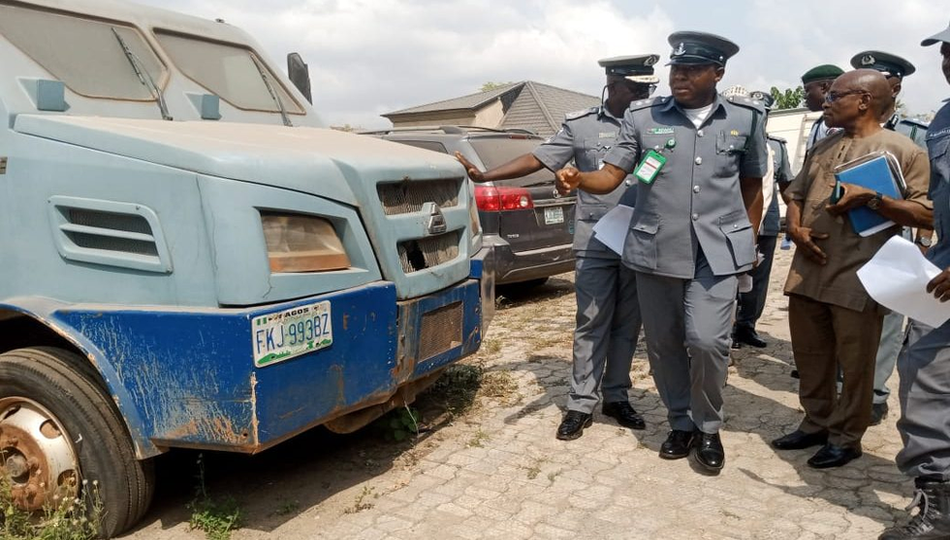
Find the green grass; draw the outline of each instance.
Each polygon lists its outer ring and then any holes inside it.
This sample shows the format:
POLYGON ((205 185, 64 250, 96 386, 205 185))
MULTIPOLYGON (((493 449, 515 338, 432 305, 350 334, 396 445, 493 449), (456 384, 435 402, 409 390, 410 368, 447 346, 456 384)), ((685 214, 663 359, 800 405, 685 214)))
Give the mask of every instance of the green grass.
POLYGON ((243 518, 242 510, 236 500, 232 496, 214 497, 207 490, 203 460, 203 456, 199 453, 198 462, 197 484, 194 499, 186 505, 191 514, 189 521, 191 529, 204 531, 207 540, 229 540, 232 532, 241 526, 243 518))
POLYGON ((0 537, 4 540, 92 540, 99 537, 99 526, 102 515, 102 505, 97 492, 98 485, 95 481, 91 486, 87 481, 83 482, 83 494, 78 498, 61 499, 40 511, 33 513, 22 510, 15 505, 12 496, 12 488, 5 474, 0 473, 0 537))

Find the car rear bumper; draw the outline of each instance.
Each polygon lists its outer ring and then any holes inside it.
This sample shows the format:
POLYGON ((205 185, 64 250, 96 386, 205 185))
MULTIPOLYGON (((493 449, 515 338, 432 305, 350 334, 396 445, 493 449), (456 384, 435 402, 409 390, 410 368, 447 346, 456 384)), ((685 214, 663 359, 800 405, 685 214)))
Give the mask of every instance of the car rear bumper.
MULTIPOLYGON (((564 244, 517 252, 513 251, 509 244, 500 240, 492 245, 494 252, 495 284, 504 284, 520 282, 536 279, 545 278, 562 273, 573 271, 575 266, 575 258, 572 244, 564 244)), ((486 244, 490 237, 486 236, 486 244)))

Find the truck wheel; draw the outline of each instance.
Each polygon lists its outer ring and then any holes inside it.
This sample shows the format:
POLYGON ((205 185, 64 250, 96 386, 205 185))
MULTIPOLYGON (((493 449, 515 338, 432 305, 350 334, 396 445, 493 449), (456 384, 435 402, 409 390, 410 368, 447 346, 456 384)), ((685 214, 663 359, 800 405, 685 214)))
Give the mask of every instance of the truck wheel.
POLYGON ((84 371, 85 359, 69 351, 53 348, 26 348, 0 354, 0 467, 9 480, 14 501, 25 510, 34 511, 59 504, 63 497, 83 497, 90 515, 99 514, 101 536, 111 537, 134 525, 142 516, 150 503, 155 482, 152 462, 136 460, 131 439, 115 406, 104 389, 84 371))

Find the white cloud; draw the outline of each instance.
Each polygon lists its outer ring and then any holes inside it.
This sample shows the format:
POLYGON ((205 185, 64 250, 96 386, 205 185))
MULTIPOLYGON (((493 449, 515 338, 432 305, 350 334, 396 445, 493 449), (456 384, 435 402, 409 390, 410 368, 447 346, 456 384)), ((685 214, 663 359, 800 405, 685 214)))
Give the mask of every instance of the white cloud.
POLYGON ((940 72, 938 50, 920 48, 919 40, 945 27, 946 16, 938 8, 944 4, 933 0, 800 0, 792 4, 763 0, 724 2, 713 5, 704 0, 685 0, 675 3, 653 0, 628 3, 617 0, 531 0, 516 2, 501 0, 284 0, 264 2, 245 0, 138 0, 207 18, 221 17, 255 35, 268 55, 282 66, 285 53, 298 50, 310 64, 316 109, 332 123, 374 127, 389 125, 378 114, 474 92, 486 81, 534 80, 597 95, 603 83, 603 73, 595 61, 603 57, 651 52, 668 55, 667 35, 675 29, 704 29, 725 35, 743 47, 738 56, 729 63, 723 88, 736 83, 753 89, 797 86, 801 73, 820 63, 835 63, 848 70, 850 56, 863 49, 880 49, 899 54, 916 64, 919 72, 906 80, 902 99, 913 112, 924 112, 938 108, 948 89, 940 72))

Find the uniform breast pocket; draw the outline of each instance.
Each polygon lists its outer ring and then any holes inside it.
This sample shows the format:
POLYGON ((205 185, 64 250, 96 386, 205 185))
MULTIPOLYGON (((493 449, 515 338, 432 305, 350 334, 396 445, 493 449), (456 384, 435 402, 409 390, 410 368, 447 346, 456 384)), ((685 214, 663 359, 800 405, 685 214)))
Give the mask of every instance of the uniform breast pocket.
POLYGON ((746 151, 747 137, 740 135, 733 135, 723 131, 718 136, 716 142, 716 160, 714 173, 716 177, 733 177, 737 175, 739 170, 739 164, 746 151))
POLYGON ((934 178, 938 178, 944 182, 950 181, 950 164, 946 158, 947 151, 950 144, 950 134, 946 134, 932 139, 927 139, 927 145, 930 162, 934 173, 934 178))
POLYGON ((643 214, 635 215, 631 223, 624 249, 624 258, 638 266, 655 269, 658 261, 656 238, 660 222, 659 216, 654 214, 643 214))

